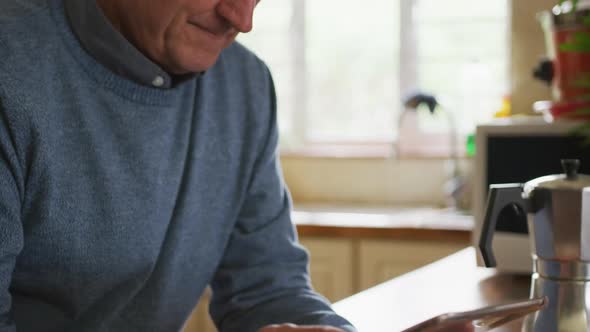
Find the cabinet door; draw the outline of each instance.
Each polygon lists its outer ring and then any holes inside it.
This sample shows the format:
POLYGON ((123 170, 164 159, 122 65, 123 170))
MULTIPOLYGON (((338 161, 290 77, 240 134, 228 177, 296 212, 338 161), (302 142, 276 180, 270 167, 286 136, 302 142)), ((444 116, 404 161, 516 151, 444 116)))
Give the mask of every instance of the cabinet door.
POLYGON ((310 272, 313 288, 332 302, 334 302, 356 293, 356 287, 354 287, 353 250, 353 240, 347 239, 335 239, 316 237, 305 237, 300 239, 301 244, 307 248, 310 253, 310 272))
POLYGON ((183 332, 216 332, 217 330, 209 315, 208 310, 211 294, 208 288, 204 293, 199 302, 197 306, 187 321, 183 330, 183 332))
POLYGON ((396 277, 424 266, 458 251, 468 246, 466 243, 460 243, 417 241, 383 240, 362 240, 360 246, 360 285, 361 289, 366 289, 396 277))
MULTIPOLYGON (((310 252, 310 272, 314 289, 332 302, 334 302, 352 295, 357 291, 353 283, 353 241, 348 239, 340 239, 318 238, 313 237, 300 239, 301 244, 310 252)), ((213 332, 217 331, 208 314, 208 308, 210 297, 210 290, 207 289, 186 324, 183 332, 213 332)))

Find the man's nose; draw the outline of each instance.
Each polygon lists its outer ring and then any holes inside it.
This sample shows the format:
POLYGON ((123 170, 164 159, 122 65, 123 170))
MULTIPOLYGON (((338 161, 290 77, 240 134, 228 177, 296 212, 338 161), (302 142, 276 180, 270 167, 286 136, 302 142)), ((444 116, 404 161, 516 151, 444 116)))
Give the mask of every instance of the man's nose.
POLYGON ((224 18, 238 31, 244 33, 248 32, 252 30, 252 22, 254 7, 256 6, 257 0, 221 0, 217 7, 218 14, 224 18))

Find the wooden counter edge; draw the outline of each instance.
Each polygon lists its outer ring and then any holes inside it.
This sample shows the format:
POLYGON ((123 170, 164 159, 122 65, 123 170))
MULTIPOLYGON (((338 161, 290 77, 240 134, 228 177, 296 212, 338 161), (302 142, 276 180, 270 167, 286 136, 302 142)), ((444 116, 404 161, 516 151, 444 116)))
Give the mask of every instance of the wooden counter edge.
POLYGON ((298 236, 331 237, 360 238, 406 239, 407 240, 422 240, 426 241, 430 240, 454 242, 459 242, 470 243, 471 231, 458 229, 457 230, 447 229, 421 228, 397 228, 375 227, 358 227, 297 224, 298 236))

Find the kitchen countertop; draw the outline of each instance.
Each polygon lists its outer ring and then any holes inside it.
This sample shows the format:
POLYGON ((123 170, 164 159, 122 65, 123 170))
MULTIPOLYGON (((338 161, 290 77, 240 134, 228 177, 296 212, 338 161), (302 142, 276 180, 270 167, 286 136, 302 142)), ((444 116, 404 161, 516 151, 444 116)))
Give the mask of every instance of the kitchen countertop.
MULTIPOLYGON (((353 323, 360 332, 383 331, 400 331, 432 317, 444 313, 470 310, 489 305, 529 299, 530 275, 517 275, 501 273, 495 270, 476 266, 476 251, 472 246, 459 252, 417 270, 396 278, 338 302, 334 305, 334 309, 353 323)), ((492 330, 496 332, 512 332, 520 331, 522 319, 492 330)))
POLYGON ((457 242, 469 242, 471 231, 473 227, 473 217, 469 215, 450 209, 430 207, 358 207, 338 205, 296 205, 292 215, 293 221, 297 227, 299 234, 303 236, 325 236, 354 238, 367 237, 376 238, 426 240, 445 240, 457 242))

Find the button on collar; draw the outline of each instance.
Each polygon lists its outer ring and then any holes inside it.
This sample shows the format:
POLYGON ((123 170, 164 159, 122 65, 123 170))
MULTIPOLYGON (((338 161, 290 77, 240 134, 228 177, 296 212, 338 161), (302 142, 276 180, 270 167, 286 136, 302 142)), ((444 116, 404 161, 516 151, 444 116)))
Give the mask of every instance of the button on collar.
POLYGON ((158 87, 158 88, 162 87, 165 83, 165 79, 161 76, 156 76, 152 82, 152 84, 154 87, 158 87))

